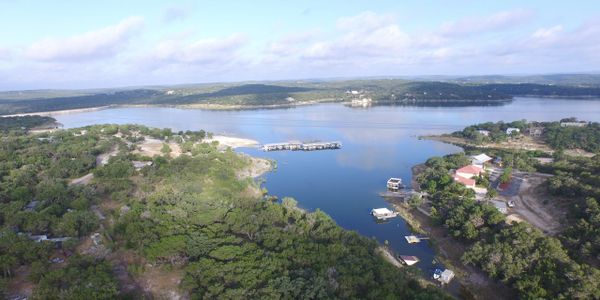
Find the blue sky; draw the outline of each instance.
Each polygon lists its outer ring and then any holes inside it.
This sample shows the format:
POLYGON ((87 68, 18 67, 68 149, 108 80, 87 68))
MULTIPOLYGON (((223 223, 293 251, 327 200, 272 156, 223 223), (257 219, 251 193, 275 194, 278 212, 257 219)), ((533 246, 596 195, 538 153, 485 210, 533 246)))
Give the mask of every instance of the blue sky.
POLYGON ((511 74, 600 72, 600 1, 484 1, 466 0, 382 1, 221 1, 37 1, 0 0, 0 90, 51 88, 79 88, 204 82, 371 76, 511 74))

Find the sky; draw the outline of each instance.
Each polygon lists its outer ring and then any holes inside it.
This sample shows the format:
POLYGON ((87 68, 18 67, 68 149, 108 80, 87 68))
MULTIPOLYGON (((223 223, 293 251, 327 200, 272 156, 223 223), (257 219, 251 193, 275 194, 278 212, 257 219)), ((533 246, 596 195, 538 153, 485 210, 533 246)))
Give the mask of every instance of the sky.
POLYGON ((300 1, 134 1, 0 0, 0 90, 41 89, 67 89, 237 81, 284 80, 350 77, 396 76, 578 73, 600 73, 600 0, 548 1, 427 0, 415 1, 392 0, 300 1))

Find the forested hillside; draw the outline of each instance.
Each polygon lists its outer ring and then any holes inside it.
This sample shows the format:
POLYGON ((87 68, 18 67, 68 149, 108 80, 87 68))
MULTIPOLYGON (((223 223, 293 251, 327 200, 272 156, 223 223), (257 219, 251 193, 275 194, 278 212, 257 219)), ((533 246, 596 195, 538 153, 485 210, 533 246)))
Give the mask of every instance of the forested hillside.
POLYGON ((247 108, 266 106, 292 106, 300 103, 333 102, 349 101, 358 97, 372 98, 374 104, 391 105, 416 105, 433 106, 456 105, 499 105, 511 100, 515 96, 565 97, 600 97, 600 87, 594 86, 555 85, 541 84, 483 84, 428 81, 410 81, 396 79, 384 80, 311 81, 280 82, 269 83, 211 84, 164 87, 154 87, 81 91, 42 91, 0 92, 0 114, 9 114, 87 108, 115 105, 204 106, 216 105, 220 107, 247 108), (353 90, 361 95, 349 93, 353 90))
POLYGON ((22 296, 38 299, 100 299, 189 296, 193 298, 226 299, 287 298, 368 299, 447 299, 439 289, 422 286, 414 276, 387 263, 376 252, 376 241, 342 229, 322 211, 306 212, 298 208, 295 201, 287 198, 280 203, 265 200, 255 180, 241 176, 243 170, 252 167, 251 160, 230 150, 219 151, 216 144, 200 143, 206 134, 202 132, 181 132, 130 125, 99 125, 32 135, 17 131, 2 133, 0 148, 0 263, 3 271, 0 278, 0 294, 7 298, 22 296), (150 157, 144 149, 147 141, 163 142, 160 155, 150 157))

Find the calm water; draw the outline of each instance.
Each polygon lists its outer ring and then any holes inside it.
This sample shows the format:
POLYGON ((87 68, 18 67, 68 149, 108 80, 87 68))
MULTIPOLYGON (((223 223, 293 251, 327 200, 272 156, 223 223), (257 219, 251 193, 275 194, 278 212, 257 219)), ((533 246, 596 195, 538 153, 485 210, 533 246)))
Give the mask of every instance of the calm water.
POLYGON ((584 120, 600 121, 600 101, 521 98, 503 106, 477 107, 377 107, 362 109, 351 108, 336 104, 326 104, 287 109, 232 111, 211 111, 164 108, 122 108, 55 116, 66 128, 105 123, 136 123, 148 126, 178 130, 197 130, 202 129, 216 133, 252 138, 264 143, 289 141, 334 140, 341 141, 344 146, 341 150, 305 152, 263 152, 256 149, 246 149, 240 150, 252 155, 277 159, 279 169, 266 175, 266 187, 272 194, 280 197, 289 196, 296 198, 300 206, 310 210, 321 209, 333 217, 338 224, 347 229, 355 230, 366 236, 374 237, 383 243, 386 239, 398 254, 415 255, 422 259, 416 266, 429 271, 434 253, 427 243, 408 245, 403 237, 410 233, 403 219, 397 218, 385 224, 377 224, 369 215, 370 209, 390 206, 377 194, 384 189, 388 177, 400 177, 408 184, 411 179, 410 168, 432 156, 438 156, 461 151, 458 147, 437 142, 418 140, 417 135, 445 133, 461 129, 467 125, 488 121, 510 121, 522 119, 544 121, 574 116, 584 120))

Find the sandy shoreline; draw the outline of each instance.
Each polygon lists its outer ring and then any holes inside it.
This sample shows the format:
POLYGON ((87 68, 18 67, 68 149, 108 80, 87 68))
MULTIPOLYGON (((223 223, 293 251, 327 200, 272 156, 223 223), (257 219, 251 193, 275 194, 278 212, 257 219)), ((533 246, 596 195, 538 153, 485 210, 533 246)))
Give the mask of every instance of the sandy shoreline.
POLYGON ((73 109, 50 111, 45 111, 21 113, 5 115, 0 115, 0 117, 9 117, 33 115, 49 116, 76 113, 90 112, 115 108, 166 108, 189 109, 194 109, 222 111, 227 110, 243 110, 264 109, 287 108, 291 108, 299 106, 314 105, 314 104, 334 102, 336 99, 319 99, 315 100, 277 104, 253 105, 239 105, 217 104, 204 104, 200 103, 196 104, 172 105, 137 104, 123 105, 111 105, 95 107, 73 109))
POLYGON ((84 108, 76 109, 63 110, 51 111, 33 112, 27 113, 23 113, 7 115, 1 115, 0 117, 15 117, 20 116, 37 115, 44 116, 61 115, 65 114, 78 113, 98 111, 106 109, 115 108, 117 107, 115 106, 101 106, 99 107, 84 108))
POLYGON ((259 145, 259 142, 255 140, 245 138, 241 138, 229 136, 218 135, 214 135, 212 138, 203 140, 203 142, 210 143, 214 142, 218 142, 220 146, 230 147, 234 149, 242 147, 255 147, 259 145))

